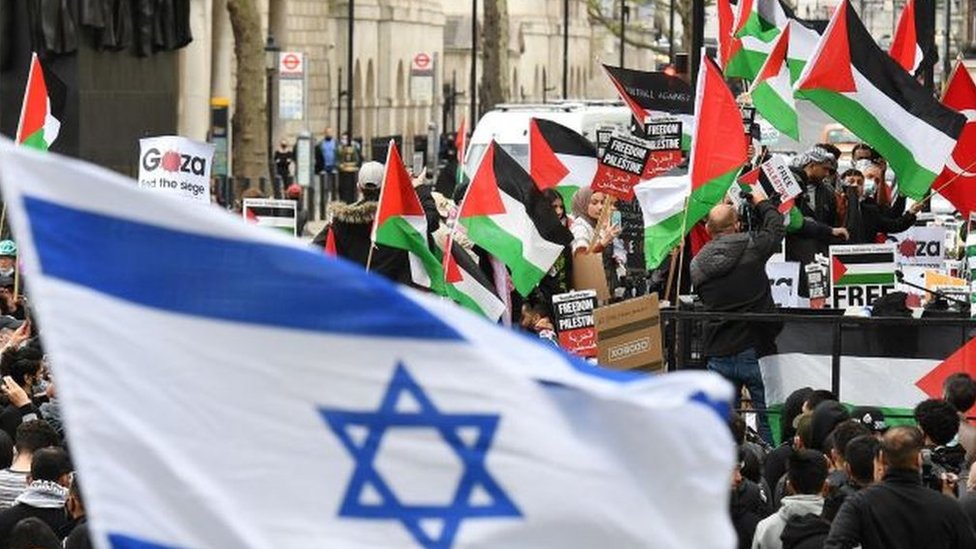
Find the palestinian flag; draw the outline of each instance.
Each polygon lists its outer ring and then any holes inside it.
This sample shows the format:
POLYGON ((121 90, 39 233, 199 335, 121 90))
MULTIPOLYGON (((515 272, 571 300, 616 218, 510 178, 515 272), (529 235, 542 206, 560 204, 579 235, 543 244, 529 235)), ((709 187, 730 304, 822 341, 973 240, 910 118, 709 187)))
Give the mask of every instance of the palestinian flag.
POLYGON ((842 0, 813 56, 796 83, 796 91, 846 127, 885 157, 898 177, 900 192, 916 200, 923 198, 954 148, 965 122, 965 117, 938 103, 927 90, 878 47, 847 0, 842 0))
POLYGON ((250 223, 280 231, 291 236, 296 236, 297 229, 296 212, 293 200, 287 205, 285 201, 270 199, 246 199, 243 204, 242 215, 250 223))
MULTIPOLYGON (((762 167, 757 167, 745 173, 738 178, 738 182, 741 189, 746 192, 755 192, 757 187, 764 195, 769 196, 773 194, 772 186, 762 174, 762 167)), ((779 212, 784 214, 784 224, 789 232, 794 232, 802 228, 803 218, 802 214, 795 205, 795 198, 791 198, 787 200, 782 201, 778 208, 779 212)))
POLYGON ((324 252, 331 257, 338 257, 334 233, 331 226, 330 226, 327 231, 326 239, 324 248, 324 252))
POLYGON ((426 215, 397 149, 395 143, 391 140, 388 150, 386 165, 386 171, 382 185, 371 237, 373 243, 407 251, 410 263, 412 281, 419 286, 428 288, 441 295, 445 295, 444 278, 441 263, 429 248, 427 236, 428 230, 426 215))
MULTIPOLYGON (((923 325, 916 326, 866 325, 859 329, 856 337, 844 338, 843 354, 840 359, 840 401, 850 406, 872 406, 882 409, 888 426, 913 422, 912 411, 917 403, 928 398, 941 398, 941 383, 950 373, 965 372, 976 374, 976 338, 960 349, 960 342, 966 341, 964 328, 939 325, 923 325)), ((759 359, 764 384, 767 407, 780 411, 787 397, 798 388, 830 389, 833 339, 831 325, 797 322, 786 322, 776 339, 777 353, 759 359)), ((779 433, 779 414, 771 414, 769 418, 775 433, 779 433)))
POLYGON ((564 126, 549 120, 533 118, 529 124, 529 158, 530 174, 539 190, 553 188, 562 195, 565 205, 569 207, 573 196, 579 189, 589 187, 597 171, 598 163, 596 147, 580 134, 564 126))
POLYGON ((66 96, 66 87, 57 76, 43 68, 35 52, 32 59, 19 122, 16 134, 16 142, 35 149, 47 151, 57 138, 60 131, 66 96))
POLYGON ((514 286, 521 295, 526 296, 535 288, 571 241, 571 234, 562 224, 531 178, 509 154, 492 141, 485 153, 468 189, 458 215, 458 220, 467 230, 468 237, 475 243, 496 257, 509 268, 514 286))
POLYGON ((505 313, 506 309, 505 303, 500 300, 494 291, 492 282, 478 266, 474 259, 463 248, 449 237, 445 247, 451 252, 444 254, 443 268, 446 279, 448 296, 460 305, 495 322, 505 313))
POLYGON ((466 183, 467 179, 464 162, 467 145, 467 140, 465 119, 462 118, 460 125, 456 133, 455 142, 457 161, 456 184, 459 185, 466 183))
POLYGON ((753 83, 750 93, 753 104, 763 117, 778 130, 795 141, 799 141, 799 129, 798 118, 787 63, 786 55, 791 33, 788 26, 777 39, 774 46, 753 83))
POLYGON ((939 176, 932 184, 932 188, 947 199, 967 220, 970 212, 976 211, 976 84, 965 67, 960 62, 951 75, 942 100, 944 105, 966 115, 967 122, 952 153, 939 176))
POLYGON ((895 281, 896 257, 894 246, 890 244, 888 251, 879 251, 876 244, 866 246, 831 246, 831 260, 830 273, 833 287, 869 285, 894 285, 895 281), (864 248, 863 252, 857 249, 864 248))
MULTIPOLYGON (((648 271, 658 268, 668 256, 672 249, 681 241, 683 215, 690 192, 690 180, 687 175, 658 177, 640 183, 633 188, 642 213, 644 226, 644 247, 645 261, 648 271)), ((689 230, 694 224, 692 223, 684 229, 689 230)))
POLYGON ((812 56, 821 38, 820 34, 816 31, 807 27, 795 19, 791 19, 788 26, 790 37, 786 57, 789 70, 791 83, 795 83, 806 64, 812 56))
POLYGON ((741 47, 740 41, 733 36, 733 30, 735 22, 735 15, 732 8, 730 0, 717 0, 718 26, 718 37, 719 49, 718 54, 720 66, 725 69, 734 52, 741 47))
POLYGON ((652 118, 676 118, 682 122, 682 150, 689 150, 695 125, 693 97, 691 87, 679 77, 662 72, 639 71, 603 65, 608 76, 623 101, 631 110, 640 127, 643 128, 645 123, 652 118))
POLYGON ((741 46, 733 54, 726 66, 726 76, 744 78, 751 81, 755 79, 767 57, 772 50, 775 40, 787 25, 789 20, 778 0, 740 0, 733 33, 734 37, 740 40, 741 46))
POLYGON ((689 181, 685 182, 680 178, 655 178, 634 188, 644 215, 645 233, 645 260, 649 269, 657 268, 670 251, 698 221, 704 218, 712 207, 722 201, 746 160, 747 152, 740 111, 716 64, 703 53, 697 84, 695 110, 698 116, 690 162, 689 181))
POLYGON ((935 26, 931 11, 927 9, 916 9, 916 0, 908 0, 899 19, 896 31, 889 50, 890 55, 906 72, 916 75, 935 64, 939 58, 934 42, 935 26))

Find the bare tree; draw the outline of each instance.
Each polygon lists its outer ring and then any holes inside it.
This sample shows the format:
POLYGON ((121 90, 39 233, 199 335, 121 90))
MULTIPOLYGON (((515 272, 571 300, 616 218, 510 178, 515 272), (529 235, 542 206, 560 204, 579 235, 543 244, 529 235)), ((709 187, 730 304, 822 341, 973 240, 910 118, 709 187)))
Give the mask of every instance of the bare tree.
POLYGON ((509 40, 507 0, 484 0, 484 11, 482 36, 483 58, 483 67, 481 93, 481 108, 486 111, 507 100, 509 88, 508 81, 508 44, 509 40))
MULTIPOLYGON (((593 22, 608 29, 615 36, 619 38, 621 34, 621 24, 618 16, 613 13, 607 13, 604 9, 604 3, 600 0, 586 0, 588 14, 593 22)), ((627 45, 664 54, 668 53, 668 48, 647 41, 641 38, 641 31, 646 30, 638 25, 634 18, 630 18, 632 22, 626 25, 625 41, 627 45)), ((682 47, 686 47, 692 35, 692 5, 694 0, 674 0, 676 17, 680 18, 682 47)), ((656 12, 667 15, 670 9, 670 0, 638 0, 631 3, 637 5, 654 5, 656 12)), ((706 7, 713 4, 715 0, 705 0, 706 7)))
POLYGON ((233 158, 234 176, 254 179, 270 176, 267 145, 266 112, 264 54, 264 41, 262 37, 260 16, 255 0, 227 0, 227 6, 234 37, 234 47, 237 64, 234 113, 232 121, 233 158))

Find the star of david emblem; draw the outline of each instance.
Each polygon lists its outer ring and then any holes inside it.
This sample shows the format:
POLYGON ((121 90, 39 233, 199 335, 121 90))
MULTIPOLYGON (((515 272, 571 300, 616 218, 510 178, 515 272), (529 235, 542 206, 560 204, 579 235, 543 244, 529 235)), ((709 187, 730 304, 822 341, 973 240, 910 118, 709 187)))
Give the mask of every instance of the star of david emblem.
POLYGON ((372 520, 398 520, 420 546, 430 549, 451 547, 463 520, 477 518, 515 518, 523 515, 487 470, 485 460, 500 418, 497 414, 445 413, 439 410, 402 364, 398 364, 378 410, 372 411, 354 411, 320 408, 323 418, 355 461, 355 468, 346 490, 338 514, 342 517, 372 520), (395 492, 390 482, 376 466, 383 437, 401 429, 408 430, 422 429, 436 431, 439 440, 449 447, 462 465, 462 471, 447 505, 409 502, 395 492), (414 409, 406 411, 398 409, 400 398, 411 398, 416 404, 414 409), (354 436, 357 431, 365 431, 365 437, 354 436))

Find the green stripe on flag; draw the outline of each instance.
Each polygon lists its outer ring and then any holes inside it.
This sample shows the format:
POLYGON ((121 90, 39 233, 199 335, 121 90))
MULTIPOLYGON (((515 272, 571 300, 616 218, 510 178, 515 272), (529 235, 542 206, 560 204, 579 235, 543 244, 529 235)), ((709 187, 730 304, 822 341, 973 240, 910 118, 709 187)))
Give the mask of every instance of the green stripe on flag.
POLYGON ((768 55, 767 53, 742 48, 733 55, 726 67, 725 76, 729 78, 737 77, 746 79, 750 81, 754 80, 759 72, 768 55))
POLYGON ((499 259, 509 268, 513 284, 522 296, 527 296, 537 286, 546 273, 524 258, 522 241, 504 230, 487 216, 466 217, 460 220, 467 230, 469 239, 477 243, 499 259))
POLYGON ((48 145, 45 139, 44 131, 43 128, 28 136, 23 140, 22 145, 34 149, 44 151, 48 151, 48 145))
POLYGON ((563 200, 564 205, 567 209, 571 209, 571 206, 573 198, 580 188, 579 186, 571 185, 561 185, 555 187, 554 190, 559 193, 563 200))
POLYGON ((913 153, 885 129, 875 116, 854 99, 829 90, 816 89, 797 92, 800 97, 810 100, 826 113, 839 122, 878 151, 889 163, 898 176, 899 191, 907 196, 916 200, 921 200, 929 189, 937 174, 927 170, 916 162, 913 153))
POLYGON ((874 284, 894 284, 895 278, 894 273, 859 273, 857 274, 845 274, 833 285, 838 286, 850 286, 874 284))
POLYGON ((752 92, 752 99, 753 103, 765 119, 778 130, 797 141, 799 140, 798 122, 795 110, 781 98, 769 83, 765 81, 759 83, 752 92))
POLYGON ((376 243, 407 251, 418 257, 421 261, 428 277, 431 282, 431 290, 439 295, 447 295, 447 292, 442 264, 431 251, 428 245, 426 235, 421 235, 407 220, 400 216, 395 216, 387 219, 376 231, 376 243))
POLYGON ((806 60, 796 59, 791 59, 787 57, 786 61, 790 76, 790 80, 792 84, 795 84, 803 70, 807 62, 806 60))
POLYGON ((680 241, 682 237, 681 232, 684 212, 680 212, 656 224, 645 228, 645 260, 648 270, 657 269, 667 257, 670 252, 680 241))

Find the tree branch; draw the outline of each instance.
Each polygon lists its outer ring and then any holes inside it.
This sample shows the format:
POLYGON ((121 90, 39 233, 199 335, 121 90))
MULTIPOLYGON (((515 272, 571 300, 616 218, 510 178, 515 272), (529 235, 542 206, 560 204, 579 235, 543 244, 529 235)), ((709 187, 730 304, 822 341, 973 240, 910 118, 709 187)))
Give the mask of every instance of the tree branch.
MULTIPOLYGON (((600 0, 586 0, 588 14, 591 19, 609 30, 613 36, 620 38, 621 34, 621 26, 619 22, 605 15, 602 11, 600 0)), ((635 27, 627 26, 627 30, 634 29, 623 37, 626 44, 642 49, 647 49, 660 54, 664 54, 668 53, 668 48, 659 46, 653 43, 634 39, 633 36, 639 30, 635 27)))

